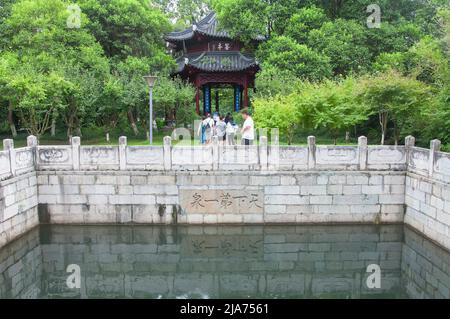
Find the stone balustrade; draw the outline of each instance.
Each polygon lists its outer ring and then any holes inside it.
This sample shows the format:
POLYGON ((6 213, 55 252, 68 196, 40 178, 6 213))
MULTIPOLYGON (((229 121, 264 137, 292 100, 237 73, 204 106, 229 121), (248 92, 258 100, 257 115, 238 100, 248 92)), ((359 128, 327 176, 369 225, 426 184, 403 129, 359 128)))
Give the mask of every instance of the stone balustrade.
POLYGON ((441 152, 439 140, 432 141, 430 149, 417 148, 413 137, 407 137, 404 146, 388 146, 368 145, 366 137, 359 137, 357 146, 330 146, 316 145, 314 136, 308 137, 306 146, 283 146, 267 143, 267 137, 262 136, 257 146, 223 146, 216 139, 208 146, 172 145, 171 137, 165 137, 162 146, 128 146, 126 137, 120 137, 118 146, 82 146, 79 137, 72 137, 70 145, 56 146, 40 146, 35 137, 29 136, 25 148, 14 148, 13 140, 4 140, 4 150, 0 152, 0 247, 38 223, 38 216, 41 223, 79 223, 84 224, 107 223, 213 224, 228 223, 382 223, 405 222, 444 246, 450 249, 450 154, 441 152))
POLYGON ((0 152, 0 179, 5 179, 34 170, 45 171, 57 171, 61 170, 76 171, 107 170, 138 171, 204 171, 229 170, 262 171, 327 170, 370 171, 375 170, 408 171, 446 181, 450 180, 450 154, 440 151, 440 141, 432 140, 430 149, 414 147, 414 137, 406 137, 405 146, 390 146, 368 145, 366 136, 359 137, 357 146, 328 146, 316 145, 314 136, 308 137, 308 145, 301 146, 268 145, 266 136, 261 136, 259 145, 247 146, 238 145, 232 146, 219 144, 217 138, 213 139, 213 143, 206 146, 172 145, 170 137, 165 137, 163 146, 127 146, 127 137, 120 137, 118 146, 82 146, 79 137, 72 137, 70 145, 56 146, 39 146, 35 137, 30 135, 27 147, 15 149, 12 140, 4 140, 4 150, 0 152))

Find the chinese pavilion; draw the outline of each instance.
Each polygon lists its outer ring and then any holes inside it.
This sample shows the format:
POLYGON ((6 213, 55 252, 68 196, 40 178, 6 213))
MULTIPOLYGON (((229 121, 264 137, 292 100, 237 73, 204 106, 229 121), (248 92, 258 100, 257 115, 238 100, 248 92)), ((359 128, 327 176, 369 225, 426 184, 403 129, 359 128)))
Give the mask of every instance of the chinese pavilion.
MULTIPOLYGON (((242 104, 244 108, 249 106, 248 89, 254 87, 255 75, 259 70, 259 66, 253 54, 242 53, 244 48, 243 43, 231 37, 226 31, 219 28, 215 12, 211 12, 207 16, 184 31, 168 33, 165 38, 177 58, 177 69, 172 76, 177 75, 193 84, 196 88, 196 111, 200 114, 200 91, 203 91, 203 113, 211 113, 211 90, 216 88, 215 105, 215 111, 219 111, 219 101, 218 88, 230 86, 234 87, 234 110, 239 111, 242 104)), ((256 44, 265 38, 259 36, 252 43, 256 44)))

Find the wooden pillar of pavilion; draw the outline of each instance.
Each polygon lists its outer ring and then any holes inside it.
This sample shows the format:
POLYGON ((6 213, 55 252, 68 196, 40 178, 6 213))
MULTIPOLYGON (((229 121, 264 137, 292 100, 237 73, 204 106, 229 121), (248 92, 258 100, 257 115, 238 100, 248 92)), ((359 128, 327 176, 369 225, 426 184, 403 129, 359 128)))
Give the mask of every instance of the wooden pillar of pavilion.
POLYGON ((239 112, 240 111, 241 101, 241 90, 239 86, 240 85, 235 85, 234 88, 234 110, 235 112, 239 112))
POLYGON ((204 85, 203 88, 203 105, 204 103, 203 112, 204 114, 209 113, 211 113, 211 86, 209 85, 204 85))

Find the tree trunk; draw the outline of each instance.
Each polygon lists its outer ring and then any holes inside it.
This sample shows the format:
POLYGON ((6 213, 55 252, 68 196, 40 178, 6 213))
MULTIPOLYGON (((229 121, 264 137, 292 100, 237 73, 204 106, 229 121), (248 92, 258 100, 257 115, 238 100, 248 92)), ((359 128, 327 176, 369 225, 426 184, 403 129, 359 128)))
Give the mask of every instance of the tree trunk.
POLYGON ((54 115, 52 119, 51 130, 51 135, 53 138, 56 134, 56 118, 54 115))
POLYGON ((398 144, 400 134, 399 130, 397 126, 397 122, 395 121, 395 117, 394 120, 394 136, 395 146, 399 145, 398 144))
POLYGON ((379 118, 381 129, 381 145, 384 145, 385 143, 385 139, 387 128, 388 117, 388 113, 383 111, 379 113, 379 118))
POLYGON ((13 138, 17 137, 17 132, 13 117, 13 106, 11 101, 9 101, 8 116, 8 120, 11 131, 13 138))
POLYGON ((139 133, 139 131, 136 124, 133 113, 131 109, 129 109, 127 113, 129 120, 135 136, 137 136, 139 133))
POLYGON ((350 137, 350 132, 348 131, 346 131, 345 138, 346 143, 349 143, 350 137))

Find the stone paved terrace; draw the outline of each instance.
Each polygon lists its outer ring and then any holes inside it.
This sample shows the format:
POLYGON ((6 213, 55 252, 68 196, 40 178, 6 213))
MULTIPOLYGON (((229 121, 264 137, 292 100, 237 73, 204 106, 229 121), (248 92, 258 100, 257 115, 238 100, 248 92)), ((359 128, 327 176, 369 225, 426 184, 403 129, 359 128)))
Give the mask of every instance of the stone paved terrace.
POLYGON ((272 223, 405 223, 450 250, 450 154, 441 152, 439 140, 432 141, 430 149, 415 147, 413 137, 406 137, 405 146, 368 146, 366 137, 360 137, 357 146, 316 146, 314 137, 309 137, 306 147, 269 145, 263 135, 258 146, 220 146, 216 139, 208 146, 172 146, 170 137, 165 137, 163 146, 128 146, 126 137, 120 137, 118 146, 82 146, 78 137, 72 138, 69 146, 40 146, 35 137, 29 136, 27 147, 15 149, 12 140, 4 140, 4 151, 0 151, 0 247, 40 223, 65 224, 251 224, 272 223))

